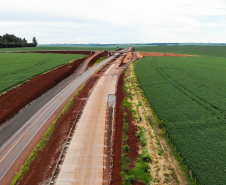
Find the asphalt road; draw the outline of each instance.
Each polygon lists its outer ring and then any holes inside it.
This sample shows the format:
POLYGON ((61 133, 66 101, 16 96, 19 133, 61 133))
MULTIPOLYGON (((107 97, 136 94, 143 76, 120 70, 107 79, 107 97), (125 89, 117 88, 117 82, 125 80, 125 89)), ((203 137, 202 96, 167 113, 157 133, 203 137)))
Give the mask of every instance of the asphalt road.
POLYGON ((16 116, 0 129, 0 184, 4 176, 20 155, 29 143, 52 115, 53 115, 62 103, 76 90, 84 83, 103 65, 107 63, 116 56, 112 56, 80 75, 80 73, 76 73, 71 76, 60 83, 52 89, 33 102, 23 110, 16 116))

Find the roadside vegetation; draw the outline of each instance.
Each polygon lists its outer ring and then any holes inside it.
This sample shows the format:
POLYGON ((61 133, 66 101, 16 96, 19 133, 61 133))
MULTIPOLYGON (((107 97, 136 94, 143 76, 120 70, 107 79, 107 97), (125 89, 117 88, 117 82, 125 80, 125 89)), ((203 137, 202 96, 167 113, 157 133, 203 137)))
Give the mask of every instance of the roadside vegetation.
MULTIPOLYGON (((195 183, 204 185, 213 184, 218 185, 226 183, 225 174, 226 155, 225 151, 226 145, 226 139, 225 135, 226 129, 225 109, 226 101, 225 87, 226 79, 226 59, 223 57, 188 57, 184 58, 180 57, 145 57, 135 64, 135 71, 142 88, 155 113, 155 117, 158 118, 158 124, 162 131, 162 136, 166 138, 168 145, 171 146, 172 152, 179 162, 183 170, 187 175, 191 183, 195 183)), ((213 55, 214 52, 209 55, 213 55)))
POLYGON ((102 57, 96 61, 93 65, 93 66, 101 62, 106 59, 108 58, 104 56, 105 57, 102 57))
MULTIPOLYGON (((179 167, 176 160, 169 156, 171 155, 171 151, 167 148, 163 147, 163 145, 166 146, 165 138, 162 137, 162 133, 159 128, 162 123, 154 114, 146 97, 141 88, 136 76, 134 69, 134 64, 131 64, 127 69, 125 73, 124 80, 124 87, 123 85, 124 92, 127 96, 124 100, 123 107, 128 109, 131 113, 135 123, 138 129, 136 136, 139 140, 140 147, 138 160, 136 167, 134 168, 135 174, 140 174, 140 178, 135 178, 146 184, 150 184, 150 182, 161 184, 189 184, 179 167), (142 169, 149 172, 145 174, 140 173, 138 172, 142 169)), ((123 146, 122 151, 124 152, 122 155, 122 164, 123 168, 122 177, 124 179, 125 185, 133 176, 131 177, 133 170, 125 170, 124 166, 128 166, 130 160, 125 157, 125 151, 130 151, 125 142, 128 137, 126 137, 128 127, 125 123, 126 119, 126 113, 124 113, 123 135, 123 146)), ((134 180, 133 181, 129 184, 133 184, 134 180)))
MULTIPOLYGON (((130 92, 128 91, 129 87, 126 82, 126 79, 124 79, 123 92, 124 90, 125 97, 123 101, 123 111, 124 109, 123 118, 123 131, 122 152, 122 169, 121 176, 123 180, 122 184, 125 185, 133 184, 136 182, 142 182, 145 184, 149 184, 152 180, 151 174, 150 171, 150 167, 151 157, 149 153, 149 150, 146 145, 147 143, 147 139, 145 133, 145 132, 141 126, 139 129, 139 131, 136 136, 138 137, 142 149, 141 150, 138 158, 136 162, 135 167, 131 168, 129 166, 131 162, 131 160, 129 156, 130 148, 128 144, 128 138, 129 140, 128 131, 129 127, 128 126, 128 120, 127 113, 128 111, 132 113, 133 114, 135 113, 132 107, 132 103, 129 99, 129 94, 130 92)), ((126 71, 125 74, 126 76, 126 71)))
POLYGON ((58 121, 60 121, 62 115, 68 112, 69 109, 73 103, 75 96, 78 96, 80 91, 83 89, 86 84, 86 82, 78 91, 75 95, 64 108, 57 118, 54 121, 50 126, 43 136, 39 143, 37 144, 35 148, 32 152, 29 157, 22 166, 19 171, 14 178, 10 185, 19 185, 22 181, 29 169, 33 161, 38 157, 39 153, 40 152, 44 150, 47 145, 48 141, 51 137, 58 123, 58 121))
POLYGON ((61 54, 50 54, 28 53, 0 53, 0 67, 1 65, 0 72, 0 94, 3 94, 5 90, 6 91, 10 90, 10 88, 22 83, 38 75, 48 71, 59 67, 69 63, 68 59, 69 60, 72 59, 77 59, 85 56, 86 55, 73 54, 69 54, 65 55, 61 54))

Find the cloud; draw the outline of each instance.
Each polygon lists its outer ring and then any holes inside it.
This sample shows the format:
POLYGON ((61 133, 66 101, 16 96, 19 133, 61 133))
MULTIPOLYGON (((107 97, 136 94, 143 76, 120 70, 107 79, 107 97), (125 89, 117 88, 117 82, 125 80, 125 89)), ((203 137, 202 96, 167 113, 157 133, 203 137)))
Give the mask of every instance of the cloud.
POLYGON ((220 41, 225 42, 222 30, 225 30, 226 24, 226 3, 222 0, 217 0, 213 1, 207 0, 171 0, 173 1, 160 0, 156 1, 152 0, 139 0, 141 1, 117 0, 113 1, 107 0, 97 0, 93 1, 89 0, 76 1, 72 0, 50 0, 46 1, 42 0, 37 1, 31 0, 10 0, 1 2, 0 13, 0 34, 11 33, 21 37, 24 37, 31 41, 32 36, 36 36, 39 44, 58 43, 89 43, 93 42, 97 43, 152 42, 194 42, 199 41, 201 36, 203 41, 208 42, 220 41), (207 35, 212 35, 211 39, 207 35), (211 34, 216 32, 216 35, 211 34), (204 28, 211 28, 210 30, 204 28))

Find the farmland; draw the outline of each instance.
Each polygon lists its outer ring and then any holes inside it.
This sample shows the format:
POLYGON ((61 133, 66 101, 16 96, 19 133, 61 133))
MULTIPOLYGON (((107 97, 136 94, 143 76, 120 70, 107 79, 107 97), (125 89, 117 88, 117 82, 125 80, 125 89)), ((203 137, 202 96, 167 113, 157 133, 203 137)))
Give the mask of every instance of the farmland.
POLYGON ((148 46, 142 47, 144 46, 138 46, 137 48, 136 46, 136 51, 149 52, 153 52, 172 53, 185 54, 192 55, 208 56, 213 57, 226 57, 226 46, 148 46))
POLYGON ((8 89, 13 86, 29 79, 35 76, 44 72, 68 63, 68 60, 79 58, 83 57, 85 55, 71 54, 64 55, 62 54, 48 54, 26 53, 27 54, 19 53, 0 53, 0 67, 1 65, 0 72, 0 93, 8 89))
MULTIPOLYGON (((135 71, 141 85, 148 99, 159 118, 163 120, 167 133, 180 155, 184 160, 184 162, 192 172, 193 177, 197 178, 197 182, 203 185, 211 185, 226 184, 225 172, 226 166, 226 106, 226 96, 225 91, 226 85, 226 75, 225 71, 226 67, 225 47, 217 47, 210 52, 200 49, 196 51, 194 46, 191 52, 180 50, 174 53, 197 54, 203 54, 203 56, 222 56, 220 57, 188 57, 184 58, 180 57, 145 57, 135 64, 135 71), (219 49, 218 53, 214 52, 219 49)), ((171 52, 164 48, 164 52, 171 52)), ((174 47, 167 47, 174 51, 174 47)), ((159 51, 162 49, 158 47, 159 51)))
MULTIPOLYGON (((116 50, 118 46, 117 45, 103 46, 93 46, 89 45, 83 46, 67 46, 59 45, 60 46, 52 45, 44 46, 46 45, 41 45, 37 47, 27 47, 11 48, 0 48, 0 52, 9 51, 38 51, 55 50, 87 50, 92 50, 96 51, 101 50, 116 50)), ((121 47, 120 45, 119 47, 121 47)))

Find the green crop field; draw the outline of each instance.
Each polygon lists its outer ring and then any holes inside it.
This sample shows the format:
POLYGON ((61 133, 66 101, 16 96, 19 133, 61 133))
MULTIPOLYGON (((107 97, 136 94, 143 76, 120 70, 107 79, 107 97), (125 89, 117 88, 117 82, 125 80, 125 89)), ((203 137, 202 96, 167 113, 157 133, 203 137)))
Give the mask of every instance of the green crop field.
POLYGON ((50 70, 59 66, 67 64, 69 60, 83 57, 86 55, 72 54, 49 54, 27 53, 0 53, 0 93, 8 89, 13 86, 29 79, 33 77, 46 71, 50 70))
POLYGON ((92 50, 96 51, 101 50, 99 51, 106 50, 115 50, 119 48, 117 47, 123 47, 123 46, 119 45, 101 46, 92 46, 88 45, 82 46, 76 46, 70 45, 72 46, 64 45, 66 46, 60 45, 41 45, 37 47, 29 47, 11 48, 0 48, 0 52, 7 51, 38 51, 55 50, 92 50))
MULTIPOLYGON (((226 184, 226 71, 226 58, 222 57, 145 57, 135 64, 135 71, 142 87, 147 97, 158 116, 164 123, 169 137, 173 142, 184 161, 197 179, 198 183, 202 185, 222 185, 226 184)), ((213 55, 215 50, 217 54, 217 47, 208 55, 213 55)), ((224 50, 224 46, 220 49, 224 50)), ((222 55, 223 56, 222 51, 219 51, 222 55)))
POLYGON ((135 48, 136 51, 151 52, 155 52, 172 53, 184 54, 195 55, 207 56, 216 57, 226 57, 226 46, 144 46, 140 46, 135 48))

